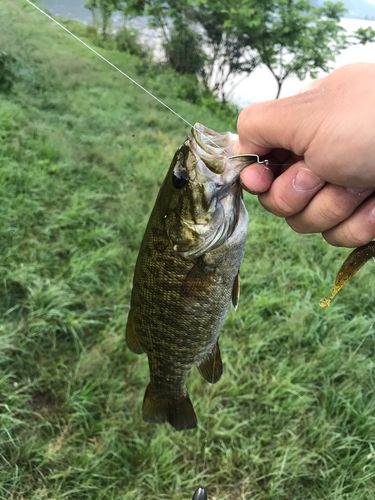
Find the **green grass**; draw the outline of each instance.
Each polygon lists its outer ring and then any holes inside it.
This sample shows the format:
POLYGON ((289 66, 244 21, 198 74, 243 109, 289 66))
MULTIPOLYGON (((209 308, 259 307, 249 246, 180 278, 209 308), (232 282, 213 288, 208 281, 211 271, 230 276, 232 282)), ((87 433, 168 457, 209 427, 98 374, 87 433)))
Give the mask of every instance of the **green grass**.
MULTIPOLYGON (((330 291, 334 277, 347 251, 330 248, 319 235, 296 236, 284 222, 264 212, 254 197, 246 196, 250 217, 247 253, 242 269, 242 286, 239 310, 230 312, 220 338, 226 372, 217 386, 209 386, 193 368, 187 384, 200 421, 197 430, 177 433, 169 426, 151 426, 141 420, 141 405, 148 378, 147 358, 131 354, 123 342, 133 271, 140 240, 161 181, 175 150, 187 136, 188 127, 21 0, 0 0, 0 48, 13 57, 14 88, 10 93, 0 95, 0 251, 0 498, 8 500, 187 500, 200 483, 207 488, 210 500, 324 500, 369 500, 375 497, 375 334, 373 298, 375 294, 374 265, 368 264, 337 297, 329 309, 320 309, 318 300, 330 291)), ((126 54, 100 49, 107 57, 160 96, 191 122, 199 121, 218 130, 228 130, 229 124, 206 110, 178 99, 167 73, 154 80, 139 68, 139 60, 126 54)))

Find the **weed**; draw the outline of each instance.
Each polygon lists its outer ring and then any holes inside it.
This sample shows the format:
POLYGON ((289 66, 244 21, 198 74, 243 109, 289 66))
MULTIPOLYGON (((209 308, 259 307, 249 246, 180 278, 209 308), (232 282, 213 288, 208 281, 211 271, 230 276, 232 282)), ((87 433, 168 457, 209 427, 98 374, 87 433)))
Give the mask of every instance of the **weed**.
POLYGON ((11 66, 15 63, 15 58, 8 54, 4 52, 0 52, 0 92, 5 93, 10 92, 13 86, 15 76, 11 66))

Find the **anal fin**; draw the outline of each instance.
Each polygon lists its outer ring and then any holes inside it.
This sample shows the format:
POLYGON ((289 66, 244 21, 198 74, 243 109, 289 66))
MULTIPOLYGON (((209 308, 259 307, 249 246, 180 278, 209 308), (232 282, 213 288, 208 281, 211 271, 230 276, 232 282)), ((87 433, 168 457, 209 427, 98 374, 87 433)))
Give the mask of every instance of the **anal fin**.
POLYGON ((132 308, 129 313, 127 322, 126 331, 126 337, 125 337, 128 348, 135 354, 142 354, 144 351, 139 341, 138 336, 135 329, 134 320, 134 314, 132 308))
POLYGON ((150 383, 146 390, 146 391, 143 403, 142 414, 143 420, 149 423, 163 423, 168 422, 178 431, 195 428, 197 425, 197 418, 191 401, 187 393, 181 396, 167 395, 160 395, 155 392, 150 383))
POLYGON ((215 346, 211 352, 198 364, 197 363, 197 368, 202 377, 207 381, 212 384, 216 383, 220 378, 223 372, 223 366, 218 341, 215 346))

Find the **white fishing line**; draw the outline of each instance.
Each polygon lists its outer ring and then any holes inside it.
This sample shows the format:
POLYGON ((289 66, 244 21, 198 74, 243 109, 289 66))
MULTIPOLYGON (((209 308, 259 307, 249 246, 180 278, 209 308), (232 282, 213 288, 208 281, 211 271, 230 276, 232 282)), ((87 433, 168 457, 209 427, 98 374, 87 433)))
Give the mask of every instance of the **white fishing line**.
MULTIPOLYGON (((29 0, 25 0, 32 6, 51 20, 56 24, 63 29, 69 34, 99 57, 132 82, 158 102, 191 127, 198 131, 198 129, 166 104, 132 78, 112 63, 90 46, 73 33, 44 11, 32 2, 29 0)), ((208 140, 222 151, 228 156, 227 152, 217 144, 211 139, 207 138, 208 140)))

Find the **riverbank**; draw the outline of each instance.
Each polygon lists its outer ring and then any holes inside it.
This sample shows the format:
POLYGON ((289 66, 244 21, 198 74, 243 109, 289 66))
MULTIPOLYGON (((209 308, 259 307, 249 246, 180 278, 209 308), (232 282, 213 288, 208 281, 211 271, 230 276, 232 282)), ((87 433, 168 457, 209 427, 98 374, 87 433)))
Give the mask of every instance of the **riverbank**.
MULTIPOLYGON (((230 97, 230 101, 241 109, 250 104, 272 99, 277 95, 277 83, 268 69, 264 67, 257 67, 249 76, 244 79, 240 76, 236 77, 226 88, 229 92, 231 86, 239 82, 230 97)), ((43 0, 42 3, 54 13, 63 17, 76 19, 86 23, 92 23, 91 13, 83 7, 86 0, 66 0, 62 2, 58 0, 43 0)), ((375 62, 375 43, 363 45, 356 45, 344 50, 331 65, 332 70, 349 63, 358 62, 375 62)), ((148 20, 145 16, 130 20, 131 25, 138 29, 143 42, 157 48, 157 52, 161 53, 160 34, 157 30, 148 28, 148 20)), ((375 29, 375 20, 343 18, 339 24, 349 33, 353 33, 360 27, 365 28, 370 27, 375 29)), ((302 81, 295 77, 291 77, 284 82, 280 97, 285 97, 296 94, 303 85, 309 83, 312 79, 308 77, 302 81)), ((123 16, 119 13, 113 15, 113 27, 118 30, 123 22, 123 16)), ((322 77, 327 74, 321 71, 318 76, 322 77)))
MULTIPOLYGON (((375 462, 374 447, 375 341, 373 299, 375 292, 374 270, 370 262, 352 279, 328 310, 319 308, 319 298, 328 294, 347 250, 330 248, 319 235, 297 235, 281 220, 266 213, 253 196, 243 194, 250 218, 246 255, 241 270, 241 295, 237 312, 231 309, 219 338, 225 373, 215 386, 208 385, 193 368, 188 380, 189 392, 199 419, 197 430, 177 433, 170 426, 145 424, 141 417, 142 399, 149 379, 146 357, 132 354, 126 347, 124 338, 135 262, 142 236, 160 184, 175 152, 190 131, 188 126, 21 0, 0 1, 0 47, 6 49, 13 88, 0 91, 0 188, 1 210, 0 239, 0 497, 9 500, 188 500, 200 484, 206 487, 210 500, 320 500, 371 500, 374 495, 375 462)), ((208 109, 177 97, 174 90, 183 84, 168 73, 145 74, 141 59, 117 51, 101 49, 103 55, 135 76, 141 84, 158 92, 185 118, 224 131, 232 126, 208 109)), ((79 34, 87 28, 78 24, 72 26, 79 34)))

